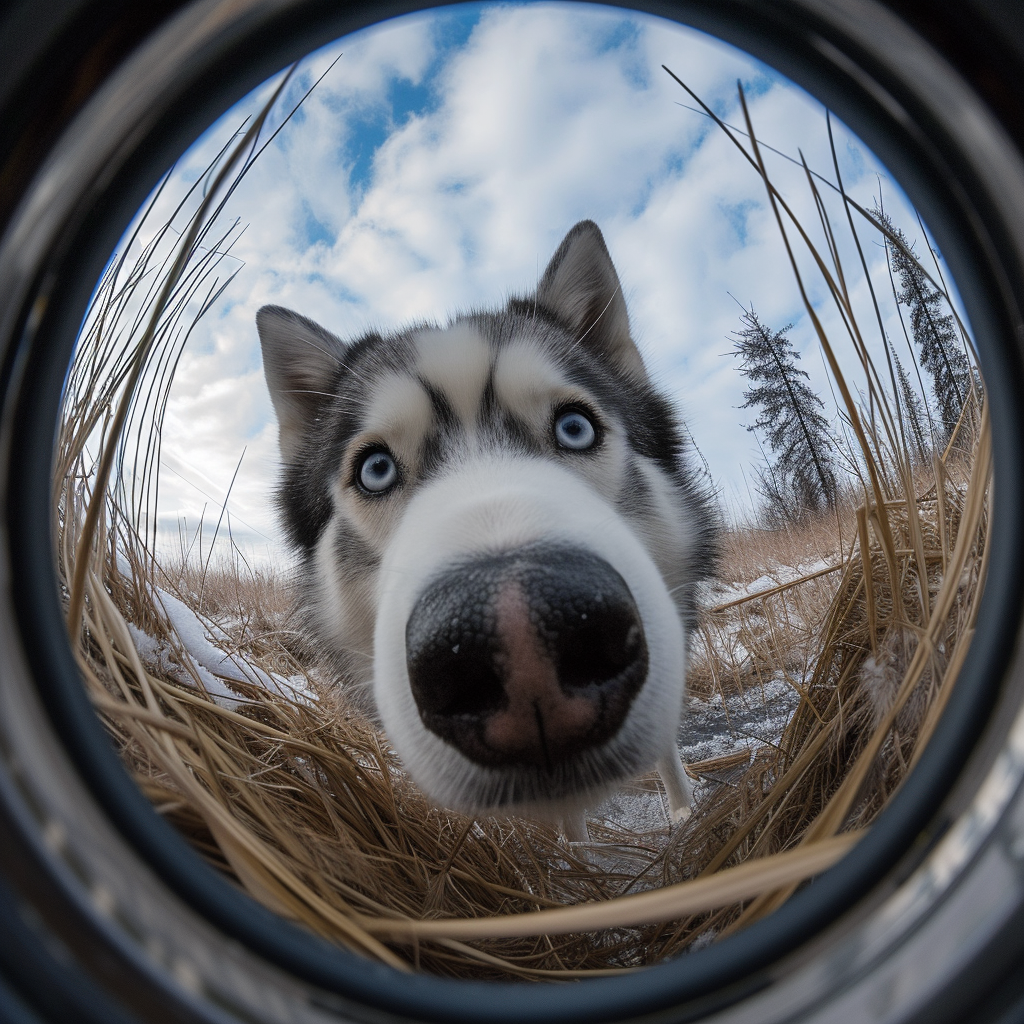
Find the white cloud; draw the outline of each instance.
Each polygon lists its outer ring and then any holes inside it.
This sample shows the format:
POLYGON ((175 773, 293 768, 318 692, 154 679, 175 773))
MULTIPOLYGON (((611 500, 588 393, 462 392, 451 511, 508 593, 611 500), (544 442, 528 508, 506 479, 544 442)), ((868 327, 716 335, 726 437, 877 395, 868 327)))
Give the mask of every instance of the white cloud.
MULTIPOLYGON (((742 124, 734 82, 745 81, 758 137, 833 177, 822 107, 742 52, 675 24, 610 8, 531 4, 487 7, 453 47, 453 9, 394 20, 321 50, 304 64, 279 107, 285 111, 342 50, 341 59, 250 171, 223 214, 248 225, 232 252, 246 263, 231 287, 197 329, 181 360, 163 437, 169 467, 161 481, 164 520, 186 515, 195 522, 207 498, 184 478, 221 500, 244 448, 246 453, 230 501, 237 536, 257 546, 278 538, 271 496, 277 470, 276 429, 261 370, 253 315, 267 301, 294 307, 344 337, 413 318, 443 318, 451 309, 499 303, 508 292, 530 290, 565 231, 581 217, 600 223, 622 278, 638 337, 651 365, 681 401, 692 433, 730 497, 745 496, 743 468, 757 459, 752 437, 743 429, 742 380, 728 352, 743 302, 776 327, 795 320, 794 336, 814 384, 827 396, 828 382, 759 176, 709 120, 678 105, 692 101, 659 67, 667 64, 732 124, 742 124)), ((230 112, 180 161, 160 208, 167 211, 186 181, 194 181, 234 128, 270 94, 270 83, 230 112)), ((835 125, 845 186, 868 207, 884 169, 839 125, 835 125)), ((827 253, 803 170, 765 153, 785 197, 827 253)), ((863 232, 865 255, 876 269, 885 255, 870 232, 863 232)), ((861 285, 856 296, 866 324, 874 318, 861 285)), ((834 193, 825 197, 837 224, 846 217, 834 193)), ((885 180, 886 201, 905 210, 897 188, 885 180)), ((841 328, 832 306, 822 306, 829 330, 841 328)), ((852 267, 857 253, 844 242, 842 256, 852 267)), ((812 281, 811 263, 801 254, 801 268, 812 281)))

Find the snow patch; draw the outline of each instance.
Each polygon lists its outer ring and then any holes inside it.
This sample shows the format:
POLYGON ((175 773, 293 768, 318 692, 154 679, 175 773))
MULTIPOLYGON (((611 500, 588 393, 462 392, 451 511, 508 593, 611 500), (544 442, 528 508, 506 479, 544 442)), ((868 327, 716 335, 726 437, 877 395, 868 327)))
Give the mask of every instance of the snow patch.
POLYGON ((795 566, 784 566, 778 565, 770 569, 756 579, 748 583, 734 582, 711 587, 712 598, 709 604, 720 605, 748 597, 752 597, 777 587, 788 584, 834 566, 835 560, 818 559, 801 563, 795 566))
MULTIPOLYGON (((709 700, 689 698, 678 736, 679 751, 685 765, 746 751, 752 757, 765 745, 777 745, 800 700, 799 691, 779 672, 762 684, 725 699, 718 692, 709 700)), ((663 849, 670 837, 671 827, 664 797, 660 790, 638 784, 619 791, 607 800, 591 815, 592 819, 643 837, 644 848, 610 843, 587 845, 588 853, 592 861, 608 872, 629 872, 649 863, 651 849, 663 849)), ((695 784, 695 800, 699 801, 712 787, 722 784, 723 780, 704 778, 695 784)), ((633 889, 645 888, 639 882, 633 889)), ((805 680, 793 680, 800 686, 805 680)))
MULTIPOLYGON (((228 634, 216 623, 205 621, 191 608, 175 596, 160 588, 146 584, 156 610, 164 613, 169 633, 177 637, 182 649, 176 652, 168 642, 157 640, 129 622, 129 629, 137 651, 143 660, 182 684, 196 689, 196 679, 210 697, 221 707, 232 709, 251 702, 230 688, 232 682, 258 686, 292 700, 312 705, 317 697, 302 676, 285 677, 275 673, 269 673, 251 664, 240 655, 229 653, 216 645, 216 641, 228 641, 228 634)), ((117 557, 118 570, 126 577, 132 578, 132 568, 120 551, 117 557)))

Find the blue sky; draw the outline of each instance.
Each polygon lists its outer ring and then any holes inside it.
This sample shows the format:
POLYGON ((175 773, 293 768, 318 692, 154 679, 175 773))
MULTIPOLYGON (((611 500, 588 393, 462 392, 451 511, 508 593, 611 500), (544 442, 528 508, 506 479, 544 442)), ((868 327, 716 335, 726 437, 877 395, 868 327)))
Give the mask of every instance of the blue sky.
MULTIPOLYGON (((735 83, 742 80, 760 139, 833 178, 823 107, 772 70, 728 45, 674 23, 605 6, 530 3, 462 5, 392 20, 325 47, 304 60, 271 119, 270 129, 340 53, 340 59, 248 174, 224 212, 246 227, 233 252, 245 264, 227 292, 197 328, 182 359, 165 424, 161 523, 176 540, 178 519, 215 514, 244 448, 245 456, 231 498, 234 537, 260 557, 280 550, 271 496, 277 473, 276 426, 262 374, 254 315, 268 301, 292 307, 344 337, 418 318, 444 319, 451 310, 498 304, 510 293, 530 291, 566 230, 586 216, 600 224, 621 278, 638 341, 652 372, 675 397, 729 508, 750 504, 746 481, 761 455, 744 426, 743 381, 729 352, 743 305, 753 304, 764 321, 776 328, 792 321, 804 368, 825 397, 830 387, 761 182, 742 157, 661 68, 666 63, 731 124, 742 124, 735 83)), ((866 207, 881 193, 912 238, 921 235, 896 183, 850 133, 833 121, 845 187, 866 207)), ((274 87, 271 81, 226 113, 178 162, 156 216, 176 200, 246 116, 258 110, 274 87)), ((822 247, 822 234, 802 169, 768 152, 772 175, 822 247)), ((810 288, 830 331, 842 326, 821 283, 810 288)), ((863 233, 872 274, 884 274, 884 253, 876 234, 863 233)), ((834 220, 846 220, 835 195, 826 195, 834 220)), ((862 280, 851 285, 857 302, 868 302, 862 280)))

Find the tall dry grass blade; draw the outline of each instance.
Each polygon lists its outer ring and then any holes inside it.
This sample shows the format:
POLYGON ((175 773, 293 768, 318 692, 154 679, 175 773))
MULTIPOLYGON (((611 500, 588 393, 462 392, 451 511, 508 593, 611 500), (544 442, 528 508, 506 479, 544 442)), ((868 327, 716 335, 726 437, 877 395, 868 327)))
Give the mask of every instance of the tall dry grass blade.
MULTIPOLYGON (((864 464, 870 478, 882 536, 882 542, 893 593, 902 596, 897 571, 893 539, 887 516, 884 511, 885 495, 873 449, 868 440, 859 410, 853 398, 830 341, 810 300, 780 212, 776 191, 772 185, 760 153, 741 83, 738 90, 748 134, 750 138, 756 166, 765 185, 770 205, 777 223, 803 304, 827 359, 832 376, 842 395, 846 414, 860 446, 864 464)), ((834 294, 835 286, 819 254, 801 227, 800 232, 813 258, 834 294)))
POLYGON ((875 603, 875 588, 871 564, 871 549, 868 531, 867 506, 860 506, 857 510, 857 519, 861 564, 863 574, 870 647, 873 657, 878 658, 878 624, 875 603))
MULTIPOLYGON (((981 434, 968 488, 968 503, 963 515, 956 547, 936 598, 936 612, 913 656, 893 705, 876 728, 837 791, 807 829, 800 841, 800 845, 818 842, 839 831, 845 821, 874 761, 901 711, 918 683, 940 640, 938 633, 950 611, 960 588, 960 580, 968 555, 975 549, 977 532, 981 525, 986 496, 990 454, 990 427, 986 408, 983 413, 981 434)), ((736 922, 739 928, 778 907, 795 889, 792 885, 774 894, 761 894, 736 922)), ((937 709, 924 723, 929 736, 948 696, 953 679, 946 679, 948 684, 939 691, 945 695, 932 706, 937 709)), ((966 654, 966 642, 954 662, 957 670, 966 654)))
POLYGON ((418 922, 365 919, 362 924, 369 930, 399 938, 428 938, 471 939, 562 934, 661 922, 747 899, 783 882, 802 881, 830 867, 850 850, 861 837, 856 834, 848 834, 761 861, 750 861, 710 876, 680 883, 651 892, 628 896, 598 904, 520 914, 503 918, 428 921, 418 922))
POLYGON ((206 224, 205 216, 214 203, 221 187, 244 153, 256 139, 269 113, 291 76, 290 70, 222 167, 179 246, 173 263, 165 278, 146 329, 134 351, 125 379, 122 395, 110 425, 107 442, 104 446, 95 476, 93 496, 87 506, 76 548, 67 617, 68 626, 73 636, 78 633, 84 595, 85 576, 89 565, 88 556, 106 500, 106 490, 126 419, 135 395, 135 389, 155 340, 159 319, 190 258, 193 248, 206 224))
POLYGON ((773 596, 820 577, 842 570, 845 566, 841 564, 826 567, 810 573, 806 573, 782 584, 759 591, 715 606, 707 610, 707 614, 713 614, 723 612, 757 600, 773 596))

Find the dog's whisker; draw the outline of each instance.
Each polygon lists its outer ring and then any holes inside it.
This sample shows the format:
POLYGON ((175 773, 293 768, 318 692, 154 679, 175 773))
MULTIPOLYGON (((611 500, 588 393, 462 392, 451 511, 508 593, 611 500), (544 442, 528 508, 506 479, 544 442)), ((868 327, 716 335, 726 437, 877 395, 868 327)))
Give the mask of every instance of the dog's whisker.
POLYGON ((545 767, 549 773, 552 769, 552 763, 546 737, 543 716, 538 701, 534 700, 533 707, 538 733, 538 737, 544 760, 545 767))
POLYGON ((340 645, 336 645, 335 649, 356 657, 361 658, 372 663, 373 657, 372 652, 361 650, 350 646, 340 645))
POLYGON ((388 565, 381 565, 379 573, 405 577, 407 576, 418 577, 418 570, 413 566, 406 568, 400 566, 388 565))
POLYGON ((346 372, 358 377, 352 367, 345 362, 337 352, 329 348, 317 344, 308 337, 301 334, 297 340, 321 354, 333 360, 338 366, 346 372))
POLYGON ((336 393, 332 393, 309 389, 279 389, 278 394, 303 394, 314 395, 327 398, 334 398, 338 397, 336 393))
POLYGON ((612 294, 598 315, 581 335, 575 339, 572 350, 578 348, 589 333, 596 327, 610 307, 620 291, 620 286, 617 285, 612 294))

